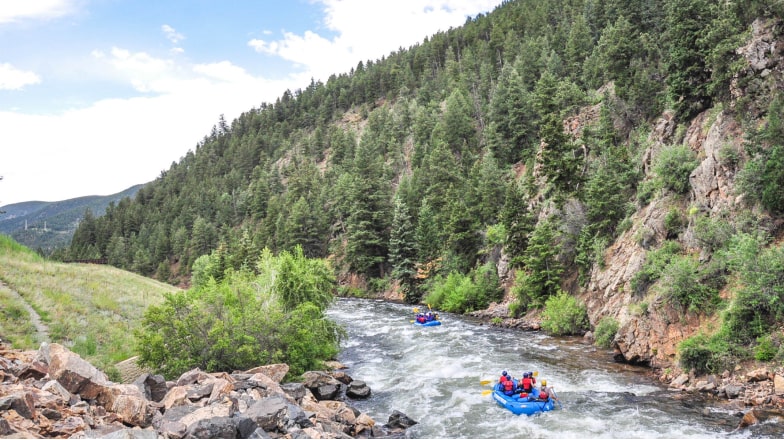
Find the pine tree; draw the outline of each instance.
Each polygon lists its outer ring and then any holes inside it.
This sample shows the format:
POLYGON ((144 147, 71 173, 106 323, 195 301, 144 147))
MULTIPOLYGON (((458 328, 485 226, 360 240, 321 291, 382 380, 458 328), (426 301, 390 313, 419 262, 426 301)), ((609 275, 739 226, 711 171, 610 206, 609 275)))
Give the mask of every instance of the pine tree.
POLYGON ((412 220, 409 214, 407 206, 400 198, 396 197, 394 203, 394 208, 389 247, 389 262, 392 268, 392 277, 400 282, 402 288, 407 302, 413 302, 418 296, 415 290, 416 274, 416 245, 412 220))
POLYGON ((686 120, 710 106, 711 100, 708 90, 710 75, 710 70, 706 64, 708 57, 708 49, 701 44, 702 36, 706 33, 712 18, 710 0, 672 0, 667 3, 667 29, 666 36, 668 44, 667 73, 667 86, 671 101, 675 103, 676 116, 681 120, 686 120))
POLYGON ((533 151, 533 130, 531 125, 534 121, 534 115, 528 101, 528 94, 517 70, 512 64, 506 64, 502 70, 490 104, 489 128, 488 133, 488 145, 502 165, 511 164, 529 157, 533 151))
POLYGON ((428 200, 425 199, 420 208, 415 231, 416 245, 418 252, 418 260, 424 262, 432 261, 440 256, 443 239, 443 230, 436 221, 436 216, 428 200))
POLYGON ((378 150, 379 144, 371 133, 364 133, 359 144, 354 162, 352 184, 349 203, 350 214, 346 220, 347 241, 346 256, 351 268, 360 273, 375 277, 383 277, 389 242, 389 230, 392 214, 390 191, 384 165, 384 158, 378 150))
POLYGON ((523 255, 528 246, 528 236, 533 231, 535 224, 535 219, 528 207, 528 200, 526 192, 516 180, 512 180, 506 185, 506 189, 504 197, 504 204, 500 214, 501 221, 505 227, 507 234, 504 247, 505 251, 510 257, 512 267, 520 267, 523 263, 523 255))
POLYGON ((543 144, 541 156, 542 170, 556 191, 564 195, 576 189, 582 179, 581 165, 583 161, 583 154, 569 138, 563 130, 560 118, 552 114, 545 117, 541 127, 540 136, 543 144))

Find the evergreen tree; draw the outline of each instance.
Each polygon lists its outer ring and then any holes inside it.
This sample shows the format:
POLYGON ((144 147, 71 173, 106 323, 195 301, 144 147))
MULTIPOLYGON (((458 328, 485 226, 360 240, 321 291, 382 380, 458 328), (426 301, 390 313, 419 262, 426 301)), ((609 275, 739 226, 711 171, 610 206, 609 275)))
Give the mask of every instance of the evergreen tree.
POLYGON ((502 165, 514 163, 522 159, 524 160, 532 155, 533 140, 532 125, 534 121, 534 115, 529 104, 527 91, 517 70, 513 65, 508 63, 503 67, 491 100, 488 135, 488 145, 502 165))
POLYGON ((576 189, 582 179, 581 165, 583 161, 583 153, 569 138, 564 132, 560 118, 550 113, 542 122, 540 134, 543 143, 541 155, 542 170, 555 190, 563 196, 576 189))
POLYGON ((346 221, 347 241, 346 256, 351 268, 360 273, 375 277, 383 277, 386 258, 388 254, 389 232, 392 214, 390 191, 383 161, 384 157, 379 154, 377 141, 367 135, 363 135, 358 148, 354 162, 352 186, 350 196, 350 213, 346 221))
POLYGON ((436 216, 428 200, 425 199, 420 208, 415 231, 416 245, 418 252, 418 261, 425 262, 431 261, 439 257, 442 248, 443 238, 443 230, 436 221, 436 216))
POLYGON ((535 224, 535 219, 528 207, 528 198, 526 193, 517 180, 512 180, 506 185, 506 189, 504 197, 504 204, 500 214, 501 221, 507 232, 504 248, 506 252, 510 257, 511 267, 522 267, 524 253, 528 246, 528 240, 529 234, 533 231, 535 224))
POLYGON ((400 198, 396 197, 394 203, 394 208, 389 247, 389 262, 392 268, 392 277, 399 281, 404 293, 406 301, 413 303, 418 297, 415 284, 416 280, 416 246, 413 223, 406 204, 400 198))
POLYGON ((524 310, 542 307, 550 296, 555 295, 560 289, 561 276, 564 271, 564 266, 558 259, 561 249, 560 239, 556 225, 551 218, 538 223, 530 236, 528 245, 522 257, 523 269, 518 275, 514 289, 519 302, 524 310))
POLYGON ((668 47, 666 65, 668 91, 671 101, 675 103, 676 116, 681 120, 685 120, 708 108, 711 103, 711 97, 708 92, 710 72, 706 63, 709 54, 707 48, 702 45, 702 38, 713 18, 710 0, 671 0, 667 2, 667 27, 666 36, 668 47))

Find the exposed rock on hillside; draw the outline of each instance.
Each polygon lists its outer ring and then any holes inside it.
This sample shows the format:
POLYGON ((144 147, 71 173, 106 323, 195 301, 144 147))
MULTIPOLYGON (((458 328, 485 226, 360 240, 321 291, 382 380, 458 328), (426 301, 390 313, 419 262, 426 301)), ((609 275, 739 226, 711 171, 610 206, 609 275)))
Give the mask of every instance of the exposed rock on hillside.
POLYGON ((308 372, 303 383, 279 383, 289 370, 286 364, 263 366, 242 372, 209 374, 197 369, 184 373, 175 381, 166 382, 162 376, 144 373, 131 384, 115 384, 105 374, 60 344, 45 344, 37 351, 13 350, 0 343, 0 436, 15 438, 358 438, 399 436, 417 422, 396 411, 391 415, 387 424, 380 425, 350 405, 350 398, 368 398, 371 391, 364 382, 354 380, 343 372, 308 372))

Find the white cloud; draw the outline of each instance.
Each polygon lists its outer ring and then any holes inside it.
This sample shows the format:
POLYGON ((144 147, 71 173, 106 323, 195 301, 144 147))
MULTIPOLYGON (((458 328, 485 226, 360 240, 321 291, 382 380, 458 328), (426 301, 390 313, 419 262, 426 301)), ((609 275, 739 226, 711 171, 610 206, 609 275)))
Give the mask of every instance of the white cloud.
POLYGON ((468 17, 475 17, 479 11, 491 12, 498 4, 498 0, 403 0, 393 1, 341 0, 316 0, 325 6, 325 26, 338 35, 330 40, 308 30, 301 36, 286 31, 282 40, 274 41, 255 39, 247 43, 258 52, 276 56, 300 64, 318 80, 325 81, 330 74, 347 72, 361 61, 376 60, 402 48, 406 49, 434 33, 463 25, 468 17))
POLYGON ((287 84, 253 77, 243 69, 227 61, 209 64, 187 65, 153 57, 143 52, 134 53, 120 48, 114 48, 107 54, 97 51, 93 53, 94 59, 104 63, 118 75, 150 94, 129 99, 103 99, 87 107, 51 115, 32 115, 0 111, 0 127, 15 127, 4 134, 4 144, 14 148, 0 148, 0 174, 6 178, 0 183, 0 205, 36 200, 53 201, 89 195, 107 195, 121 191, 133 185, 153 180, 197 145, 218 121, 222 113, 228 122, 265 101, 271 101, 287 88, 287 84))
POLYGON ((40 77, 35 73, 30 71, 24 71, 16 68, 8 63, 0 63, 0 90, 22 90, 25 86, 40 83, 41 81, 40 77))
POLYGON ((164 33, 167 39, 176 45, 181 41, 185 39, 184 35, 179 33, 172 27, 168 25, 164 24, 161 28, 164 33))
POLYGON ((73 12, 76 6, 74 0, 3 0, 0 4, 0 24, 15 22, 26 19, 50 19, 66 15, 73 12))

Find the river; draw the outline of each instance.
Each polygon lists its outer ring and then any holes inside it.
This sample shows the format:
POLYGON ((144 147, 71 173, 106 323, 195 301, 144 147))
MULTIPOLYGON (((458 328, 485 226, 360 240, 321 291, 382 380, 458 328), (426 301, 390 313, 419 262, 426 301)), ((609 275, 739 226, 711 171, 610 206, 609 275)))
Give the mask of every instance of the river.
POLYGON ((542 332, 528 332, 493 327, 464 316, 440 313, 443 326, 423 327, 412 324, 412 306, 382 301, 343 298, 328 309, 328 316, 346 329, 348 336, 342 343, 338 360, 348 367, 347 373, 355 379, 365 381, 373 391, 370 399, 351 401, 353 406, 383 424, 395 409, 419 422, 406 432, 412 438, 746 438, 771 436, 736 428, 740 419, 737 412, 669 390, 645 374, 646 369, 613 362, 611 352, 584 343, 580 338, 549 337, 542 332), (482 393, 491 387, 480 383, 484 380, 497 380, 504 369, 517 378, 527 371, 538 371, 538 380, 546 379, 559 398, 561 405, 555 410, 532 416, 517 416, 493 402, 491 394, 482 393))

